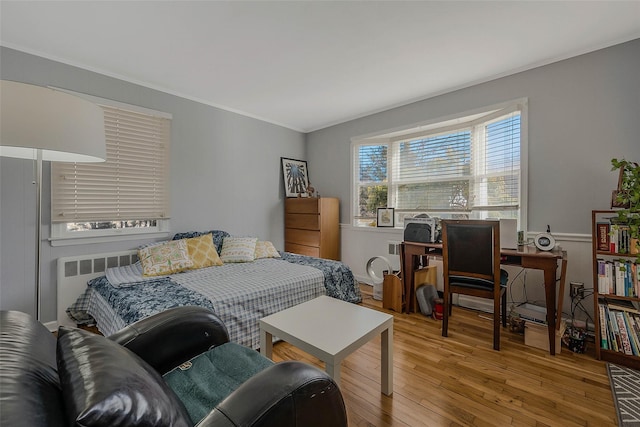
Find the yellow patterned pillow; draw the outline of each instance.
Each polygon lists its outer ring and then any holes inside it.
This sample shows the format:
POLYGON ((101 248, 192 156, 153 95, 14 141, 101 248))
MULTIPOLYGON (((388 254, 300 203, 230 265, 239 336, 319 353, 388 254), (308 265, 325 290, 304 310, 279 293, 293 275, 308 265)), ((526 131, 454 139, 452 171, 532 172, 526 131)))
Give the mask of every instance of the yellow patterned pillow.
POLYGON ((255 254, 255 259, 266 258, 276 258, 281 257, 280 255, 274 246, 270 241, 259 241, 256 243, 255 254))
POLYGON ((143 276, 153 276, 168 275, 183 271, 193 265, 188 253, 187 244, 184 240, 175 240, 139 249, 138 254, 143 270, 143 276))
POLYGON ((225 263, 242 262, 252 262, 255 258, 255 251, 257 238, 247 237, 224 237, 223 244, 220 255, 221 260, 225 263))
POLYGON ((186 239, 189 256, 193 264, 192 269, 198 269, 207 267, 224 265, 216 250, 211 233, 197 237, 186 239))

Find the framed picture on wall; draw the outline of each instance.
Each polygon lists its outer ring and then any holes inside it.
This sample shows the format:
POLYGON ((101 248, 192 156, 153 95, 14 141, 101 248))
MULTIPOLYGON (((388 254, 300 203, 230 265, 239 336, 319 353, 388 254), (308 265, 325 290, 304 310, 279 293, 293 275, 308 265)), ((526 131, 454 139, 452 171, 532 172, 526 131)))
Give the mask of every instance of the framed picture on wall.
POLYGON ((377 227, 394 227, 394 208, 389 208, 386 207, 382 208, 377 208, 377 227))
POLYGON ((286 197, 307 197, 307 188, 309 185, 309 181, 308 170, 306 161, 285 158, 281 158, 282 164, 282 171, 286 197))

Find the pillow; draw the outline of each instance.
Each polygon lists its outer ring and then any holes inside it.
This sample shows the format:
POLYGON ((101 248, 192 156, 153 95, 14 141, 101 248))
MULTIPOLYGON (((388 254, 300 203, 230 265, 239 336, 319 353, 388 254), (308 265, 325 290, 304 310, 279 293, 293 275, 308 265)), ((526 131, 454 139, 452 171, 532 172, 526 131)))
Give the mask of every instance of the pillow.
POLYGON ((222 251, 221 249, 220 257, 224 263, 243 262, 249 262, 255 260, 255 253, 257 238, 247 237, 225 237, 223 241, 222 251))
POLYGON ((190 258, 185 239, 165 242, 161 244, 146 247, 138 250, 138 257, 142 265, 143 271, 143 276, 154 276, 167 275, 183 271, 188 268, 192 267, 193 263, 190 258))
POLYGON ((187 244, 188 252, 190 258, 193 264, 189 269, 196 269, 213 266, 218 266, 223 264, 215 248, 212 237, 212 234, 207 234, 202 236, 185 239, 187 244))
POLYGON ((110 284, 115 287, 135 285, 145 281, 156 280, 158 276, 144 277, 142 267, 140 261, 137 261, 136 263, 128 265, 116 267, 110 267, 106 269, 106 277, 110 284))
POLYGON ((231 236, 226 231, 220 230, 211 230, 204 232, 193 231, 187 232, 177 233, 173 236, 172 240, 176 240, 188 238, 197 237, 206 234, 212 234, 213 241, 217 252, 221 253, 222 246, 224 238, 231 236))
POLYGON ((277 258, 281 257, 279 253, 274 246, 270 241, 257 241, 255 251, 255 259, 266 258, 277 258))
POLYGON ((60 327, 58 331, 57 354, 57 364, 66 411, 70 421, 68 425, 97 426, 188 426, 192 424, 183 404, 158 373, 136 354, 103 336, 76 328, 60 327))

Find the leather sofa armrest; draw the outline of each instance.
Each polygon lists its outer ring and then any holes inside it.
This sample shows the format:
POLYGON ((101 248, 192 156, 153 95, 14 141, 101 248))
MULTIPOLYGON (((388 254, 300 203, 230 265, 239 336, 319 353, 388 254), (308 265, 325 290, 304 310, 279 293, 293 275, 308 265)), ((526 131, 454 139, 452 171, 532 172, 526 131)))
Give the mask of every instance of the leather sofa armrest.
POLYGON ((223 401, 199 423, 196 427, 215 426, 239 426, 320 427, 330 426, 335 427, 347 426, 346 410, 341 393, 337 385, 329 375, 315 367, 302 362, 290 361, 279 363, 262 371, 244 383, 223 401))
POLYGON ((138 321, 109 336, 108 338, 129 349, 142 358, 162 375, 179 365, 213 347, 229 341, 228 331, 220 318, 210 310, 203 307, 191 306, 184 306, 170 309, 138 321))

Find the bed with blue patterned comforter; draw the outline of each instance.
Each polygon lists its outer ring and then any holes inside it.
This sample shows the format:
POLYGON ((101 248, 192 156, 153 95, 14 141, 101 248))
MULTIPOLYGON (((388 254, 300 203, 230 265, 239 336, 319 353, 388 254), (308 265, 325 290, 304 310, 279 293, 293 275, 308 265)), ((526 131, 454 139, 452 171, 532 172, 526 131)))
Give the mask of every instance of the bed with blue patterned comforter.
POLYGON ((110 281, 106 275, 89 281, 87 291, 67 312, 77 319, 79 313, 87 313, 103 334, 110 335, 128 324, 172 307, 188 305, 204 306, 214 311, 227 326, 231 341, 253 348, 259 348, 259 319, 266 316, 322 295, 327 295, 352 303, 361 302, 361 292, 349 267, 340 262, 281 252, 281 258, 258 259, 252 262, 227 264, 185 272, 151 280, 127 282, 123 279, 110 281))

